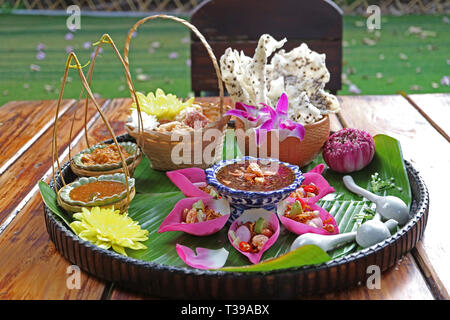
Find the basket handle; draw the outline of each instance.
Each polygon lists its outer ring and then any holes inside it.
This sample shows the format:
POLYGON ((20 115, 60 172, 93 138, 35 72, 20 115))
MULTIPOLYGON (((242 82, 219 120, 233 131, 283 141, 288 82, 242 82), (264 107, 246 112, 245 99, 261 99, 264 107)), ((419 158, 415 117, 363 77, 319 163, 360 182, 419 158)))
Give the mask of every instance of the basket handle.
MULTIPOLYGON (((59 112, 61 105, 64 89, 66 82, 69 69, 73 68, 77 69, 83 87, 93 102, 108 130, 113 140, 113 143, 117 146, 121 160, 124 172, 127 195, 127 202, 130 203, 130 195, 128 179, 129 173, 126 163, 115 136, 114 132, 105 116, 104 115, 93 94, 82 70, 82 67, 75 53, 71 52, 68 56, 67 60, 62 84, 56 109, 55 121, 54 123, 52 145, 52 167, 54 184, 57 195, 59 197, 57 184, 56 183, 54 163, 56 161, 63 185, 66 185, 62 172, 58 156, 57 132, 57 128, 59 116, 59 112), (76 65, 70 65, 73 60, 76 65)), ((69 141, 69 151, 71 142, 69 141)))
MULTIPOLYGON (((91 85, 94 68, 96 59, 100 51, 102 44, 110 44, 114 52, 118 58, 121 64, 124 69, 127 84, 130 89, 130 93, 137 101, 136 92, 130 75, 123 59, 113 40, 109 34, 103 34, 99 41, 93 44, 96 48, 94 56, 90 64, 90 67, 87 74, 88 84, 89 88, 91 85)), ((88 120, 87 117, 88 113, 89 95, 86 95, 85 103, 84 122, 84 127, 85 137, 87 148, 90 148, 90 142, 89 144, 87 125, 88 120)), ((143 129, 143 125, 141 115, 138 111, 138 135, 143 129)), ((70 140, 71 142, 75 118, 75 112, 74 115, 70 131, 70 140)), ((80 95, 79 100, 81 102, 81 98, 85 89, 83 85, 80 95)), ((71 154, 71 148, 69 144, 69 159, 72 159, 71 154)), ((139 103, 135 103, 137 104, 137 109, 140 111, 139 103)), ((129 175, 128 170, 124 171, 125 174, 129 175)), ((119 154, 121 154, 120 147, 118 150, 119 154)), ((135 162, 136 158, 134 158, 133 163, 135 162)))
POLYGON ((174 16, 166 15, 160 14, 162 15, 156 15, 148 16, 138 21, 130 30, 127 36, 124 48, 123 58, 128 69, 128 73, 130 73, 129 68, 129 61, 128 57, 130 48, 130 43, 133 34, 137 29, 140 25, 144 24, 147 20, 162 19, 166 19, 175 21, 180 23, 184 25, 190 29, 200 40, 207 51, 212 63, 215 70, 218 81, 219 93, 220 99, 219 103, 220 113, 220 120, 222 120, 223 114, 224 90, 220 69, 216 58, 210 46, 204 37, 196 27, 185 20, 174 16))

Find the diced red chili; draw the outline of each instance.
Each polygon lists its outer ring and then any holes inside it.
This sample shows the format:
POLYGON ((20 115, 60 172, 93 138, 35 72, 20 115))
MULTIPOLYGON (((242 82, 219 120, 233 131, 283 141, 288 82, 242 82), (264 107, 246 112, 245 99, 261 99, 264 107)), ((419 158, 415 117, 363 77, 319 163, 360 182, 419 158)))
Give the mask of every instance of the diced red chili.
POLYGON ((333 218, 331 217, 323 221, 324 225, 326 224, 330 224, 328 223, 332 222, 333 218))
POLYGON ((326 224, 323 228, 327 231, 331 233, 333 233, 335 229, 334 226, 335 225, 330 224, 326 224))
POLYGON ((298 197, 297 196, 296 201, 299 201, 303 210, 306 208, 306 204, 302 198, 298 197))
POLYGON ((308 193, 319 194, 319 190, 318 190, 317 186, 311 185, 306 185, 304 186, 303 187, 304 191, 308 193))
POLYGON ((252 249, 251 246, 248 242, 242 241, 241 241, 239 245, 239 249, 242 251, 247 252, 251 250, 252 249))

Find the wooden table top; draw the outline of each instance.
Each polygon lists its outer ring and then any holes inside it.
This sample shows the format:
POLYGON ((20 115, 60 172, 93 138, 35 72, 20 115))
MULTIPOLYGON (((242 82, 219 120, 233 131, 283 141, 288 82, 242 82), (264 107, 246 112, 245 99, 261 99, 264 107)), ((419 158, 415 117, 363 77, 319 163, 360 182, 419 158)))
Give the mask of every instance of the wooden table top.
MULTIPOLYGON (((82 271, 80 289, 68 289, 66 283, 71 272, 70 263, 57 252, 47 233, 44 220, 42 200, 37 187, 38 180, 48 181, 52 174, 51 142, 57 101, 11 101, 0 108, 0 200, 0 299, 147 299, 154 298, 121 290, 112 283, 106 283, 82 271)), ((449 180, 450 154, 450 127, 448 121, 450 117, 450 94, 421 94, 404 97, 400 95, 378 96, 339 96, 342 109, 338 115, 332 117, 332 130, 335 131, 343 127, 363 128, 373 135, 380 133, 388 134, 401 142, 404 158, 412 163, 422 176, 430 192, 430 210, 428 222, 423 239, 393 267, 382 274, 381 289, 368 289, 364 284, 351 290, 331 293, 313 298, 326 299, 449 299, 450 271, 449 265, 450 245, 445 236, 448 232, 448 209, 446 205, 447 189, 443 183, 449 180)), ((58 127, 59 154, 66 162, 68 158, 69 133, 72 117, 76 117, 71 144, 74 154, 85 148, 82 103, 72 100, 64 100, 59 114, 58 127)), ((117 134, 125 133, 124 125, 131 99, 99 99, 99 104, 117 134)), ((88 134, 92 142, 109 139, 109 134, 92 105, 89 112, 88 134)))

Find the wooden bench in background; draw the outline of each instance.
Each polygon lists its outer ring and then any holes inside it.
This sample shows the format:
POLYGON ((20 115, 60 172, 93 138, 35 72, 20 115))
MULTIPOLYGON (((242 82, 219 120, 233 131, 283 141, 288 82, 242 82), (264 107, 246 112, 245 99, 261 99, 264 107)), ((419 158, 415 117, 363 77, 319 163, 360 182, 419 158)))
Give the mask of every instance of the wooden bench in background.
MULTIPOLYGON (((197 27, 207 40, 218 60, 228 47, 239 50, 243 50, 246 55, 253 56, 256 46, 261 35, 267 33, 279 40, 287 38, 287 42, 283 47, 287 52, 305 42, 309 48, 317 52, 326 54, 326 64, 330 74, 330 81, 325 88, 335 94, 341 87, 343 18, 341 9, 332 2, 327 0, 206 0, 195 9, 191 17, 190 22, 197 27)), ((191 77, 192 91, 199 97, 201 91, 217 92, 217 78, 206 51, 197 37, 191 33, 191 77)))

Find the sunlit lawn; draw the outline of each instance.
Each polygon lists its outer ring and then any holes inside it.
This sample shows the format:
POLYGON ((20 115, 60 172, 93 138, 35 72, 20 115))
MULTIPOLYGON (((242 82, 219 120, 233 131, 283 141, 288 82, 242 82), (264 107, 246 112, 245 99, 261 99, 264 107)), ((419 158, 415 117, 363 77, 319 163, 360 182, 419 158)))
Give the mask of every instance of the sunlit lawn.
MULTIPOLYGON (((405 16, 401 17, 385 16, 382 20, 381 29, 376 32, 368 33, 363 18, 357 17, 344 17, 344 74, 348 79, 340 94, 351 94, 348 84, 352 83, 363 94, 392 94, 401 89, 411 93, 440 92, 450 92, 450 87, 440 83, 443 77, 450 75, 450 41, 449 24, 445 22, 443 16, 405 16), (419 27, 424 31, 430 31, 426 37, 409 33, 410 27, 419 27)), ((57 99, 67 55, 66 50, 74 49, 82 64, 89 61, 93 47, 85 48, 86 43, 96 42, 104 33, 110 34, 121 52, 128 30, 139 18, 113 18, 81 17, 81 29, 74 32, 72 40, 66 40, 65 36, 68 32, 64 17, 0 15, 0 105, 11 100, 57 99), (42 53, 38 55, 37 47, 40 43, 44 45, 42 53), (32 68, 40 68, 33 72, 32 68)), ((160 87, 177 95, 185 96, 190 92, 189 43, 189 32, 184 26, 168 21, 152 21, 140 27, 136 36, 132 41, 130 58, 131 70, 136 88, 140 91, 150 91, 160 87)), ((99 95, 108 98, 129 96, 122 67, 109 46, 104 44, 104 50, 96 63, 93 85, 93 91, 99 95)), ((81 88, 76 71, 72 69, 70 73, 71 82, 66 85, 65 98, 77 98, 81 88)))

